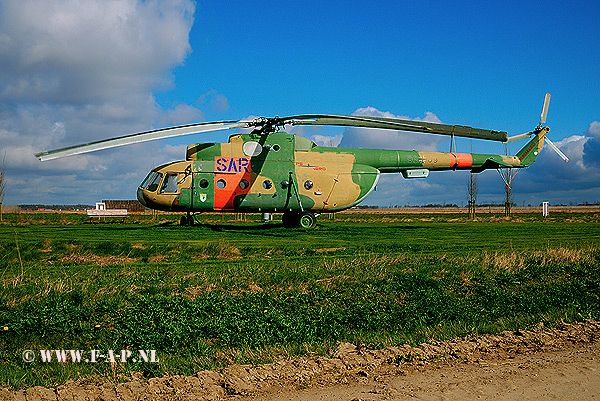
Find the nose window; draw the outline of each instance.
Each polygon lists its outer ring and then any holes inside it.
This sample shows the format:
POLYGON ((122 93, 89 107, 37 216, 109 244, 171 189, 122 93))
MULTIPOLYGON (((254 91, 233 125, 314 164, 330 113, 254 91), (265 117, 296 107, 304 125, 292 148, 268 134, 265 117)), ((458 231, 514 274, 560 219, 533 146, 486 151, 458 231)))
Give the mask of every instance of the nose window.
POLYGON ((155 192, 157 190, 160 183, 162 179, 163 175, 162 173, 157 173, 152 178, 149 185, 148 185, 146 189, 151 192, 155 192))
POLYGON ((151 171, 144 180, 141 184, 140 186, 141 188, 145 188, 152 179, 156 173, 156 172, 151 171))

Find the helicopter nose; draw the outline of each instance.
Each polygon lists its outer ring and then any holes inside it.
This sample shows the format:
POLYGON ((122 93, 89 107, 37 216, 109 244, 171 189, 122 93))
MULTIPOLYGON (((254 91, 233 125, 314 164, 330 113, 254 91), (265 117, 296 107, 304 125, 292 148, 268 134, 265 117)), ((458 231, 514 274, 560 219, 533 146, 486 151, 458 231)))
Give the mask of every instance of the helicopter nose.
POLYGON ((140 203, 145 206, 147 206, 146 201, 144 198, 143 194, 143 190, 140 188, 138 188, 137 193, 137 198, 140 203))

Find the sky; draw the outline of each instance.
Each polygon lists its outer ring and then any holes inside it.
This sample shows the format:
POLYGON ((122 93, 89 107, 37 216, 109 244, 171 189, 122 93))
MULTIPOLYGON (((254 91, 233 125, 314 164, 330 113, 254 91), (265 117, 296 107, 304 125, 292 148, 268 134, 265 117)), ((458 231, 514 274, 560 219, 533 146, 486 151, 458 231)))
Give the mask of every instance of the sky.
MULTIPOLYGON (((89 0, 0 0, 0 158, 4 158, 6 173, 5 204, 93 204, 104 199, 135 199, 137 186, 154 166, 185 158, 187 143, 226 142, 230 132, 203 134, 127 146, 45 162, 38 161, 34 153, 152 129, 199 122, 319 113, 394 117, 501 130, 513 135, 533 130, 538 125, 545 92, 552 93, 547 122, 550 137, 571 160, 566 164, 547 145, 531 168, 520 170, 513 182, 513 201, 518 205, 600 202, 600 7, 593 1, 538 2, 509 0, 495 3, 474 1, 297 1, 89 0)), ((383 174, 377 188, 362 204, 380 206, 467 203, 467 172, 432 172, 427 179, 405 179, 399 174, 383 174)), ((447 137, 380 130, 333 127, 295 128, 290 131, 329 146, 449 151, 451 143, 447 137)), ((504 202, 503 182, 495 169, 478 174, 478 203, 504 202)), ((504 144, 465 139, 456 141, 458 152, 505 154, 504 144)), ((508 153, 515 154, 526 141, 509 144, 508 153)))

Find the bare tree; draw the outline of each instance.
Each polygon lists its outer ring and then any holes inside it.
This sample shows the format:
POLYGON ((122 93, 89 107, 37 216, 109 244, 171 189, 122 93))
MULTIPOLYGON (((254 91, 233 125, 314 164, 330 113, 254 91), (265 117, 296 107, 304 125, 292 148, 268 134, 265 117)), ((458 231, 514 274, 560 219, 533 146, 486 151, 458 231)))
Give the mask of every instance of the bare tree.
POLYGON ((470 220, 475 218, 475 210, 478 192, 477 175, 471 171, 467 178, 467 193, 469 198, 468 203, 468 211, 470 220))
MULTIPOLYGON (((505 216, 511 216, 511 208, 513 200, 512 191, 512 182, 518 171, 511 168, 496 168, 504 184, 505 194, 505 216)), ((505 145, 506 154, 508 155, 507 145, 505 145)))
POLYGON ((5 193, 5 187, 6 183, 5 178, 5 160, 6 152, 3 157, 3 160, 2 167, 0 171, 0 220, 1 222, 3 218, 2 213, 2 205, 5 193))
MULTIPOLYGON (((471 171, 467 178, 467 192, 469 200, 468 201, 468 209, 469 219, 475 219, 475 211, 478 192, 478 187, 477 178, 476 174, 471 171)), ((473 153, 473 143, 471 139, 470 146, 470 152, 473 153)))
POLYGON ((511 216, 511 207, 513 202, 512 189, 512 182, 518 171, 511 168, 501 168, 503 169, 498 168, 497 170, 499 173, 503 181, 505 192, 505 216, 511 216))

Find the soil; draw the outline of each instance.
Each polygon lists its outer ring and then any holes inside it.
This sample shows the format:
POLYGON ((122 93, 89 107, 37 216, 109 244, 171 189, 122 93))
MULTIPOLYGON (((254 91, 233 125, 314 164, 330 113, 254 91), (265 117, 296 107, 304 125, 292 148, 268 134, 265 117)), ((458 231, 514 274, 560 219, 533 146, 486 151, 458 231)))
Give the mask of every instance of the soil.
POLYGON ((175 376, 133 381, 127 383, 94 385, 71 382, 53 389, 38 387, 15 391, 0 388, 0 400, 121 400, 125 401, 140 400, 334 400, 338 401, 419 399, 428 400, 498 399, 507 400, 540 399, 574 400, 600 399, 600 322, 588 320, 580 323, 562 324, 549 329, 540 324, 535 330, 504 332, 500 334, 465 338, 447 342, 432 341, 416 347, 406 346, 372 350, 341 342, 331 357, 302 357, 259 366, 233 365, 218 372, 202 371, 193 376, 175 376))

